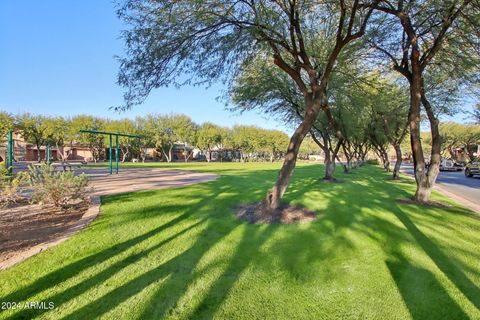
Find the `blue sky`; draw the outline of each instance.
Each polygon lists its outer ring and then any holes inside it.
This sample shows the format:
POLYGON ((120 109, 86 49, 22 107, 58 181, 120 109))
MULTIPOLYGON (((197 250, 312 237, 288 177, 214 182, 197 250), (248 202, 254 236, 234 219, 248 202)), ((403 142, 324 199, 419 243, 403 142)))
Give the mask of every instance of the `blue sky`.
POLYGON ((220 125, 229 126, 236 123, 247 124, 256 124, 266 128, 275 128, 291 131, 278 122, 252 112, 241 115, 225 110, 224 104, 215 100, 221 93, 222 87, 219 83, 207 89, 203 87, 164 88, 156 90, 143 105, 119 114, 108 108, 112 106, 121 104, 123 91, 116 83, 116 77, 119 65, 114 56, 123 54, 123 43, 119 38, 120 30, 124 29, 120 20, 116 17, 114 4, 107 0, 0 0, 0 110, 16 113, 26 112, 65 116, 83 113, 113 118, 130 117, 152 113, 166 113, 175 112, 187 114, 197 122, 212 121, 220 125))
MULTIPOLYGON (((0 0, 0 109, 13 113, 26 112, 68 116, 83 113, 112 118, 131 117, 152 113, 168 113, 172 112, 185 113, 198 122, 211 121, 228 127, 236 123, 255 124, 268 128, 276 128, 291 132, 291 128, 286 128, 280 123, 253 112, 238 115, 225 110, 224 104, 215 100, 221 94, 222 86, 218 84, 207 89, 201 87, 165 88, 156 90, 144 104, 126 112, 119 114, 108 108, 122 103, 122 88, 116 85, 118 65, 114 55, 122 55, 123 44, 119 37, 120 31, 124 28, 115 13, 114 4, 109 0, 0 0)), ((459 113, 454 120, 461 121, 465 116, 459 113)))

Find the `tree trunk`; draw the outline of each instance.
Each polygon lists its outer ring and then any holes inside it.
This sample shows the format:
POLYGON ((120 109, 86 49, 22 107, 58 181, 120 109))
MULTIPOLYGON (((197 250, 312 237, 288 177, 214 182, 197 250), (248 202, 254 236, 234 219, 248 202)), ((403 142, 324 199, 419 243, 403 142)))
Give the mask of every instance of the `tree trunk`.
POLYGON ((402 162, 402 152, 399 144, 394 143, 393 146, 395 150, 396 154, 396 161, 393 172, 393 179, 399 179, 399 172, 402 162))
POLYGON ((173 156, 172 157, 173 144, 169 149, 168 155, 169 155, 168 161, 169 163, 172 162, 173 156))
POLYGON ((282 198, 288 186, 293 171, 295 167, 299 149, 303 140, 308 132, 310 131, 317 117, 320 110, 320 102, 324 98, 323 94, 322 97, 318 97, 316 101, 308 98, 306 105, 307 106, 304 119, 298 127, 297 127, 290 140, 282 167, 279 173, 275 185, 267 193, 265 201, 266 209, 271 212, 279 207, 281 198, 282 198), (315 101, 319 105, 314 105, 315 101))
POLYGON ((126 152, 125 153, 122 149, 122 161, 120 162, 124 163, 129 153, 128 148, 126 152))
POLYGON ((38 153, 37 151, 37 160, 39 164, 41 161, 41 152, 40 147, 41 149, 41 145, 37 140, 36 144, 38 153))
POLYGON ((421 94, 421 100, 427 114, 428 119, 429 119, 431 135, 432 142, 431 157, 430 164, 426 173, 426 184, 429 189, 428 194, 429 196, 434 185, 440 170, 441 154, 441 137, 439 129, 439 121, 435 115, 431 106, 427 98, 426 97, 423 85, 423 81, 422 79, 421 94))
POLYGON ((325 163, 325 175, 324 180, 332 181, 336 179, 334 178, 335 164, 335 159, 332 160, 332 159, 326 157, 325 160, 324 165, 325 163))
POLYGON ((419 60, 419 54, 418 49, 413 49, 411 61, 412 61, 412 74, 410 82, 410 102, 409 121, 411 144, 414 166, 414 175, 417 187, 414 198, 414 200, 421 203, 428 202, 431 191, 431 187, 428 182, 425 162, 420 135, 420 117, 421 95, 421 74, 419 60))
POLYGON ((384 167, 385 171, 389 172, 391 171, 389 158, 388 155, 387 150, 386 152, 383 148, 381 151, 382 152, 382 156, 384 164, 384 167))

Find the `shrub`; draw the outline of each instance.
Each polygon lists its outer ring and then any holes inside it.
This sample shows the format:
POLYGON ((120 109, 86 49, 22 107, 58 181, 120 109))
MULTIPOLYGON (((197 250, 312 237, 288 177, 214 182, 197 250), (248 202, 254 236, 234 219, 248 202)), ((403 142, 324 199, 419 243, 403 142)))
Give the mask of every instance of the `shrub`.
POLYGON ((13 178, 8 175, 8 171, 4 166, 3 162, 0 162, 0 207, 4 207, 10 205, 8 204, 16 203, 24 198, 21 196, 21 192, 26 181, 26 173, 19 173, 13 178))
POLYGON ((76 177, 73 172, 57 172, 50 166, 46 164, 42 164, 41 166, 30 168, 30 177, 29 182, 33 190, 32 197, 32 201, 36 203, 49 204, 65 209, 75 203, 88 201, 90 190, 88 187, 88 179, 86 175, 82 174, 76 177))
POLYGON ((366 164, 375 165, 379 165, 379 160, 377 159, 369 159, 365 161, 366 164))

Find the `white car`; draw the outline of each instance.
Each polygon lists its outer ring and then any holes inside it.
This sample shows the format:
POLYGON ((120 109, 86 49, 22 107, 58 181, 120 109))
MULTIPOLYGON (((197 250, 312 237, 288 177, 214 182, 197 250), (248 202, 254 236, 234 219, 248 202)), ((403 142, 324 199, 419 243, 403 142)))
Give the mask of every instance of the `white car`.
POLYGON ((456 164, 453 160, 443 159, 443 157, 440 163, 440 171, 461 171, 463 166, 456 164))

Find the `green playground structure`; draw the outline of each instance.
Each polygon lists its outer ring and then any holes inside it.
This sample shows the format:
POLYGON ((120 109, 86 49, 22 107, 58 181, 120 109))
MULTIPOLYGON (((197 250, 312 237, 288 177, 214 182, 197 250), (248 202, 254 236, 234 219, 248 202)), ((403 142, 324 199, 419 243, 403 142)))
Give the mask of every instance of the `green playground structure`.
POLYGON ((119 136, 133 138, 142 138, 142 136, 140 135, 127 134, 110 132, 106 132, 91 130, 80 130, 81 133, 99 134, 104 135, 109 135, 109 165, 110 175, 114 174, 113 173, 112 147, 112 137, 115 136, 115 147, 116 153, 115 151, 116 165, 116 174, 118 174, 119 168, 119 149, 118 138, 119 136))
POLYGON ((12 176, 13 172, 13 154, 14 150, 13 131, 9 131, 8 133, 7 144, 6 164, 6 167, 8 171, 8 175, 11 176, 12 176))

